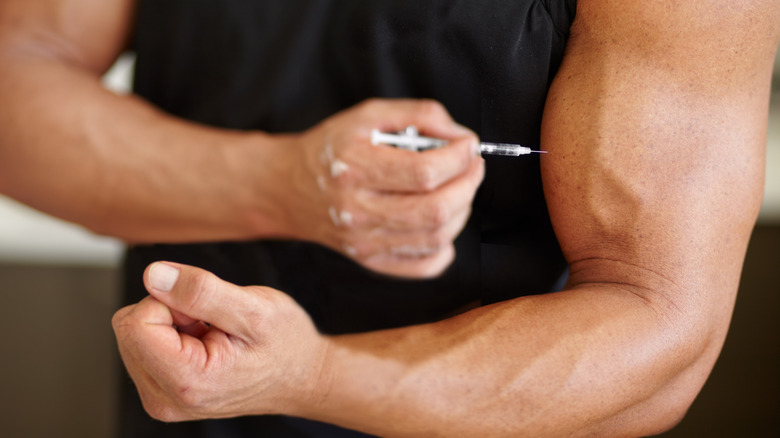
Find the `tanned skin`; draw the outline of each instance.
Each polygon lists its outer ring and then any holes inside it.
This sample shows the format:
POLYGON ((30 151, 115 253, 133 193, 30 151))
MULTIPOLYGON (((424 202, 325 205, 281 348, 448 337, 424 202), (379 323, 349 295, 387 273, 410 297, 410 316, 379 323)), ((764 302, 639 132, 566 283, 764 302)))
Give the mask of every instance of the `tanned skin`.
MULTIPOLYGON (((260 286, 239 288, 198 269, 169 263, 152 264, 144 276, 151 297, 116 313, 114 325, 123 359, 151 416, 167 421, 279 413, 325 421, 382 436, 643 436, 661 432, 678 423, 703 385, 721 349, 730 320, 747 243, 759 209, 763 184, 765 138, 772 63, 780 34, 780 4, 772 0, 635 1, 581 0, 563 63, 549 93, 541 136, 548 154, 541 159, 545 191, 554 227, 571 269, 570 281, 562 292, 520 298, 472 310, 442 322, 354 335, 328 337, 318 334, 305 312, 284 293, 260 286)), ((110 48, 72 38, 65 46, 77 52, 104 54, 75 68, 58 55, 26 54, 63 74, 62 85, 93 81, 121 46, 119 37, 110 48)), ((48 3, 81 5, 116 17, 114 25, 128 27, 127 8, 109 8, 125 2, 73 0, 48 3)), ((149 121, 168 119, 151 109, 129 103, 126 109, 149 121)), ((0 84, 12 79, 22 88, 27 80, 0 61, 0 84)), ((7 1, 0 12, 5 23, 25 2, 7 1)), ((0 39, 3 57, 15 56, 6 36, 0 39)), ((172 141, 193 127, 168 132, 172 141)), ((109 120, 125 115, 119 108, 109 120)))

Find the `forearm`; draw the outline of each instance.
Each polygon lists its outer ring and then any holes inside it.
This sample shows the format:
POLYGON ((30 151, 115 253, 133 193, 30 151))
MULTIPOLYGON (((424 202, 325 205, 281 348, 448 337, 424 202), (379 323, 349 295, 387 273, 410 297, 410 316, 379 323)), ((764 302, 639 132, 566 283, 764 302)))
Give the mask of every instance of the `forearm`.
POLYGON ((272 189, 278 185, 279 160, 277 156, 281 140, 257 133, 232 132, 191 124, 164 114, 135 96, 116 96, 102 88, 96 75, 78 66, 42 54, 5 51, 0 54, 0 172, 0 192, 53 215, 81 224, 97 232, 137 242, 150 241, 174 242, 196 240, 237 239, 284 234, 280 219, 274 216, 272 189))
POLYGON ((683 316, 659 311, 652 303, 628 291, 606 285, 593 285, 562 293, 524 298, 479 309, 440 323, 381 332, 331 338, 331 351, 322 379, 327 389, 321 403, 304 415, 385 436, 550 436, 589 435, 634 436, 662 430, 677 421, 705 379, 717 355, 723 334, 691 336, 695 325, 679 326, 683 316), (665 393, 673 385, 675 392, 665 393))

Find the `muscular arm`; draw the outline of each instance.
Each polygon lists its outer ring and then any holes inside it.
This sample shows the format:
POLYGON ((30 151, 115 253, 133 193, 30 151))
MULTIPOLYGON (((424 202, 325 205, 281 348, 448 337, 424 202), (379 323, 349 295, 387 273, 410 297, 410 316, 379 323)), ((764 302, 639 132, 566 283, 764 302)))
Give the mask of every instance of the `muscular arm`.
POLYGON ((518 299, 476 310, 442 323, 333 339, 324 379, 329 387, 321 404, 300 414, 385 435, 562 436, 577 435, 634 436, 659 432, 678 422, 700 389, 718 355, 728 327, 748 238, 759 207, 763 181, 763 155, 772 59, 777 44, 780 7, 772 1, 707 1, 687 2, 581 1, 565 60, 549 95, 542 140, 551 153, 542 159, 544 183, 554 225, 571 267, 571 278, 564 292, 518 299))
POLYGON ((101 88, 99 79, 125 45, 132 22, 134 0, 4 0, 0 8, 0 193, 94 231, 134 242, 175 242, 285 238, 305 240, 328 246, 372 270, 401 276, 426 277, 438 275, 454 258, 454 240, 470 214, 471 200, 481 181, 483 165, 473 149, 476 139, 472 132, 455 124, 444 109, 434 102, 404 100, 367 102, 331 116, 304 132, 274 135, 256 131, 239 132, 199 125, 167 115, 136 96, 117 96, 101 88), (370 144, 371 129, 398 130, 415 124, 422 132, 450 140, 450 146, 419 154, 370 144))
POLYGON ((144 279, 152 296, 115 314, 114 323, 122 355, 148 411, 157 418, 172 420, 272 413, 295 415, 329 422, 383 436, 639 436, 661 432, 680 420, 704 383, 720 351, 728 327, 748 238, 759 208, 763 177, 763 157, 772 61, 779 35, 780 5, 773 1, 661 1, 581 0, 565 60, 549 94, 542 135, 549 154, 543 158, 543 177, 552 220, 571 267, 571 278, 563 292, 521 298, 476 309, 443 322, 370 333, 325 338, 318 336, 303 310, 282 293, 264 288, 239 288, 193 268, 167 264, 152 264, 144 279))
MULTIPOLYGON (((0 191, 32 206, 100 232, 135 241, 174 241, 249 237, 259 228, 274 234, 273 222, 262 217, 262 224, 252 224, 250 218, 238 214, 228 217, 225 212, 247 212, 256 200, 248 190, 257 183, 244 179, 238 157, 251 152, 258 163, 273 163, 273 149, 269 141, 255 132, 251 135, 217 130, 180 121, 166 115, 134 96, 117 96, 101 88, 99 78, 123 49, 129 36, 134 4, 131 0, 27 1, 8 0, 0 5, 0 131, 0 191)), ((269 175, 273 175, 271 166, 266 165, 269 175)))

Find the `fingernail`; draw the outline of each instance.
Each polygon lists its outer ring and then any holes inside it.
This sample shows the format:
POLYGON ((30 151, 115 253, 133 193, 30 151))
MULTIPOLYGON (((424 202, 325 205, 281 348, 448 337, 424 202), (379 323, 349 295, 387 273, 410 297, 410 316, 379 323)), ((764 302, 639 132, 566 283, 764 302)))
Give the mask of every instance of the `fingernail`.
POLYGON ((481 146, 479 142, 478 141, 474 141, 471 145, 471 151, 472 155, 476 157, 481 155, 481 146))
POLYGON ((150 286, 155 289, 162 292, 170 292, 176 283, 180 273, 179 269, 164 263, 155 263, 150 267, 149 274, 149 278, 150 286))

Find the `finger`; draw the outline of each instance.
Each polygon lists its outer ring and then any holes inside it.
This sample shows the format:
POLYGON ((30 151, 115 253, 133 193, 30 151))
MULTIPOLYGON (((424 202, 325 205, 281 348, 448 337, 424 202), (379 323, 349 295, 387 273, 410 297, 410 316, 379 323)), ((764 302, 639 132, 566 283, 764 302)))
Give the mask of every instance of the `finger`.
POLYGON ((451 245, 462 230, 470 214, 470 208, 459 214, 443 227, 434 231, 422 231, 411 233, 379 230, 375 230, 364 238, 357 241, 353 244, 349 244, 351 256, 361 264, 378 256, 388 256, 394 259, 419 259, 434 256, 451 245))
POLYGON ((148 290, 152 295, 171 308, 193 320, 203 321, 219 328, 228 333, 239 337, 252 335, 246 318, 247 310, 256 314, 258 303, 254 298, 257 294, 250 295, 242 288, 222 280, 210 272, 194 267, 168 262, 159 262, 149 265, 144 274, 144 281, 148 290))
POLYGON ((209 326, 204 322, 190 317, 176 310, 171 310, 173 317, 173 324, 179 332, 199 339, 205 335, 209 330, 209 326))
POLYGON ((461 216, 464 211, 470 211, 474 196, 484 176, 484 163, 480 161, 472 164, 467 172, 434 191, 416 195, 412 194, 361 191, 356 197, 357 206, 350 211, 350 207, 345 207, 352 219, 350 224, 357 228, 380 228, 393 231, 435 230, 445 226, 455 218, 461 216))
POLYGON ((395 132, 404 130, 407 126, 415 126, 420 134, 449 140, 466 135, 473 134, 470 130, 456 123, 442 104, 436 101, 428 99, 370 99, 357 106, 356 111, 360 112, 365 123, 362 125, 388 132, 395 132))
POLYGON ((145 369, 162 369, 157 366, 148 367, 144 365, 161 359, 164 363, 170 363, 175 354, 182 351, 182 336, 178 333, 173 325, 173 317, 169 308, 158 300, 152 297, 148 297, 135 305, 124 308, 115 313, 112 323, 120 353, 133 380, 141 379, 145 382, 151 378, 145 369))
POLYGON ((125 348, 137 356, 138 352, 146 353, 152 349, 163 351, 168 350, 180 353, 185 347, 185 343, 190 341, 186 337, 178 332, 174 323, 175 319, 171 309, 165 304, 153 297, 148 297, 137 304, 118 311, 112 321, 117 340, 121 348, 125 348))
POLYGON ((451 264, 455 256, 454 245, 449 245, 438 252, 424 257, 413 258, 398 256, 390 254, 383 254, 377 255, 365 261, 363 265, 369 269, 383 274, 405 278, 420 279, 427 279, 434 278, 442 274, 447 267, 451 264))
POLYGON ((168 328, 173 328, 173 316, 169 308, 158 300, 152 297, 147 297, 138 303, 133 305, 127 306, 117 311, 112 318, 112 324, 116 334, 123 333, 127 330, 134 330, 136 325, 143 325, 158 326, 168 328))
POLYGON ((476 137, 469 135, 452 140, 447 146, 422 152, 415 152, 382 145, 372 146, 370 150, 363 149, 360 153, 353 153, 350 159, 354 164, 350 165, 358 172, 356 176, 363 188, 377 191, 392 192, 425 192, 434 190, 467 171, 473 162, 482 159, 473 154, 474 148, 478 147, 476 137))
POLYGON ((360 122, 357 128, 358 143, 361 147, 348 148, 341 160, 349 162, 350 169, 360 173, 359 178, 365 182, 365 187, 377 190, 396 191, 420 191, 431 190, 465 171, 471 161, 480 159, 477 136, 471 131, 455 123, 443 106, 437 102, 429 100, 370 100, 355 108, 360 115, 360 122), (377 129, 386 132, 400 131, 411 125, 416 126, 420 134, 448 140, 450 144, 445 147, 418 153, 383 145, 369 147, 372 130, 377 129))
POLYGON ((143 406, 147 413, 154 418, 166 421, 175 421, 179 419, 171 408, 174 404, 168 395, 151 375, 141 366, 141 362, 126 348, 120 343, 119 349, 122 360, 129 375, 134 383, 143 406))
POLYGON ((169 307, 153 297, 148 297, 135 305, 121 310, 116 313, 112 321, 120 353, 128 371, 142 394, 146 394, 149 400, 159 399, 165 394, 178 394, 182 382, 186 381, 189 373, 204 369, 209 356, 213 356, 215 349, 220 348, 219 342, 207 347, 204 343, 193 337, 177 331, 173 324, 174 318, 169 307))

